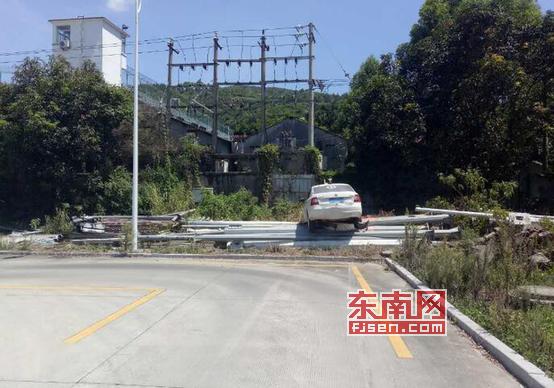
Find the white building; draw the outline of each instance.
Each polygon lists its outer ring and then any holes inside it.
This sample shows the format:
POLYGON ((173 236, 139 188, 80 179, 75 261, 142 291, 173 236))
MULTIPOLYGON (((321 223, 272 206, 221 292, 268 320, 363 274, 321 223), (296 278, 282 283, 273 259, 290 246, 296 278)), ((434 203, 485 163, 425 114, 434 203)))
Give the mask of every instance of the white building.
POLYGON ((49 20, 53 27, 52 38, 54 54, 64 56, 73 67, 80 67, 86 59, 90 60, 95 63, 97 68, 103 73, 105 81, 118 86, 122 86, 122 73, 127 67, 127 60, 125 52, 125 45, 126 39, 129 35, 123 30, 105 17, 77 17, 79 18, 57 19, 49 20))

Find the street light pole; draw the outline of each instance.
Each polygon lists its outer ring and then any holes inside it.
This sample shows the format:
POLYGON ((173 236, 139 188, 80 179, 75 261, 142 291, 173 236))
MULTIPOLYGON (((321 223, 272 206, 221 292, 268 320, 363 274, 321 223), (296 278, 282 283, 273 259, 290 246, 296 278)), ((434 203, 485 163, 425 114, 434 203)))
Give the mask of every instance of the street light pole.
POLYGON ((132 251, 135 252, 138 250, 138 176, 139 171, 138 154, 138 98, 139 76, 139 15, 141 10, 142 0, 135 0, 135 31, 134 76, 134 106, 133 129, 133 168, 132 191, 132 251))

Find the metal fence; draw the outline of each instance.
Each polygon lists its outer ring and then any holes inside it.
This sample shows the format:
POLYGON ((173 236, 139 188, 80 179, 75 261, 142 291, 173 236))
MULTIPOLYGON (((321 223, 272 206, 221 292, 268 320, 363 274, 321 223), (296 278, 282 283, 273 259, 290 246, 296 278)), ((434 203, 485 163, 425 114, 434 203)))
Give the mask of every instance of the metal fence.
MULTIPOLYGON (((146 104, 158 108, 165 108, 164 104, 165 96, 165 85, 160 83, 140 73, 139 74, 140 83, 139 88, 139 99, 146 104)), ((213 119, 212 117, 196 110, 192 110, 172 107, 171 112, 172 116, 186 123, 203 129, 208 133, 212 133, 213 129, 213 119)), ((122 86, 129 88, 134 87, 134 69, 129 67, 122 71, 122 86)), ((218 136, 226 140, 230 141, 233 133, 230 127, 223 124, 218 124, 218 136)))

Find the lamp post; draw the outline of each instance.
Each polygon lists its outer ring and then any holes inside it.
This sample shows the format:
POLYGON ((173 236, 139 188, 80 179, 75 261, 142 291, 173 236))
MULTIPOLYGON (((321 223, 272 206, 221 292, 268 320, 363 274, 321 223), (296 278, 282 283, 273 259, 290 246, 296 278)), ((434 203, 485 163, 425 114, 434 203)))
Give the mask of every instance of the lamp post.
POLYGON ((132 251, 135 252, 138 250, 138 176, 139 171, 138 154, 138 115, 139 67, 139 17, 143 0, 135 0, 135 40, 134 65, 135 69, 134 76, 134 106, 133 129, 133 166, 132 189, 132 251))

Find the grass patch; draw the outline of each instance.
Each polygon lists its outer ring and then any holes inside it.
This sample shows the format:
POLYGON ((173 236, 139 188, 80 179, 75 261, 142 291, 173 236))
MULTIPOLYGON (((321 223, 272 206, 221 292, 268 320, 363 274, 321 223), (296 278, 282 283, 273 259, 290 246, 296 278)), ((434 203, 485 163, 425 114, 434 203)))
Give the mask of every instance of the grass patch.
POLYGON ((538 250, 550 257, 552 253, 552 244, 547 241, 541 242, 535 239, 522 237, 521 230, 512 225, 501 224, 494 238, 485 243, 478 244, 474 236, 469 236, 456 244, 446 243, 434 246, 416 240, 414 236, 408 235, 404 245, 398 253, 396 259, 432 288, 446 288, 452 302, 462 311, 551 376, 554 376, 554 308, 543 305, 531 304, 525 296, 521 299, 514 297, 516 288, 521 285, 530 284, 554 285, 554 268, 540 269, 530 261, 530 256, 538 250))
POLYGON ((0 250, 5 251, 17 249, 14 243, 5 238, 0 237, 0 250))
POLYGON ((9 240, 8 238, 0 236, 0 251, 6 251, 17 250, 26 251, 31 250, 33 246, 31 241, 26 239, 18 242, 14 242, 9 240))
POLYGON ((548 373, 551 377, 554 376, 554 309, 549 306, 536 306, 526 309, 515 309, 494 303, 473 300, 469 298, 454 298, 453 302, 460 310, 529 360, 548 373))
MULTIPOLYGON (((74 231, 74 227, 71 221, 67 207, 61 207, 63 208, 58 208, 54 214, 50 216, 48 214, 45 218, 45 223, 42 229, 43 233, 54 234, 68 234, 74 231)), ((35 220, 33 220, 34 227, 38 227, 38 222, 35 220)))

